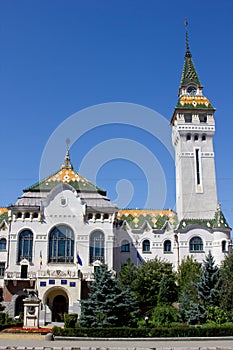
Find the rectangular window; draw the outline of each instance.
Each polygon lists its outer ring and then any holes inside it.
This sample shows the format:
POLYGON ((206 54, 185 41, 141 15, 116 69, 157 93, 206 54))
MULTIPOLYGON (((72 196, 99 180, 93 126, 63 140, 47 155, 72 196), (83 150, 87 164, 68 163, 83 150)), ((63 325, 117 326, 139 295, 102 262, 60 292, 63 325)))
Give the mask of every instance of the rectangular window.
POLYGON ((188 114, 184 116, 185 120, 185 123, 192 123, 192 115, 190 114, 191 115, 188 114))
POLYGON ((201 155, 200 148, 196 148, 194 151, 195 170, 195 174, 196 190, 197 192, 202 193, 203 191, 202 185, 201 162, 201 155))
POLYGON ((195 150, 196 162, 196 175, 197 185, 200 185, 200 171, 199 156, 199 149, 197 149, 195 150))
POLYGON ((0 277, 4 277, 5 267, 5 262, 0 262, 0 277))

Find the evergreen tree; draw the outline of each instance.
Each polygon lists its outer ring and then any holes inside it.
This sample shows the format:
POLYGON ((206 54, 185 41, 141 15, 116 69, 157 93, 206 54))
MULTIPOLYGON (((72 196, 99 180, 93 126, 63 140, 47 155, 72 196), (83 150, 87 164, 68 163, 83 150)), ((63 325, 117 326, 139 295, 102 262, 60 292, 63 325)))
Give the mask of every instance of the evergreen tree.
POLYGON ((198 293, 198 297, 200 301, 206 309, 209 306, 218 306, 219 304, 219 296, 221 283, 220 272, 219 268, 215 265, 215 262, 213 256, 210 251, 209 252, 205 259, 203 263, 202 273, 199 277, 199 279, 196 285, 198 293))
POLYGON ((95 271, 94 280, 91 284, 89 294, 87 299, 81 301, 81 311, 80 324, 84 327, 101 327, 124 326, 130 326, 133 321, 133 313, 136 309, 136 302, 129 289, 121 290, 118 285, 116 280, 108 269, 106 265, 102 265, 95 271))
POLYGON ((119 274, 118 282, 122 289, 132 288, 132 285, 135 279, 136 273, 136 266, 132 263, 130 258, 129 257, 126 261, 126 264, 122 264, 119 274))
POLYGON ((180 298, 179 310, 179 314, 182 321, 187 323, 192 324, 204 323, 206 319, 209 306, 219 306, 219 294, 221 281, 219 268, 215 264, 214 259, 210 251, 203 263, 202 269, 197 282, 192 284, 192 289, 188 290, 187 288, 184 288, 180 298))
POLYGON ((224 260, 220 269, 221 274, 222 282, 220 293, 220 305, 223 310, 233 317, 233 265, 233 252, 232 252, 227 256, 226 256, 224 260))
POLYGON ((168 276, 164 274, 161 280, 160 285, 158 297, 158 303, 161 304, 170 304, 170 305, 175 301, 177 301, 177 295, 178 295, 177 291, 177 287, 175 281, 175 276, 174 274, 168 275, 168 276))
MULTIPOLYGON (((181 301, 182 298, 184 293, 187 294, 187 292, 191 292, 190 295, 197 295, 197 291, 194 284, 198 281, 198 277, 201 273, 201 264, 194 260, 192 255, 191 257, 188 256, 187 258, 182 260, 181 264, 179 265, 177 275, 177 279, 179 294, 179 300, 181 301)), ((197 298, 195 298, 196 300, 197 302, 197 298)))

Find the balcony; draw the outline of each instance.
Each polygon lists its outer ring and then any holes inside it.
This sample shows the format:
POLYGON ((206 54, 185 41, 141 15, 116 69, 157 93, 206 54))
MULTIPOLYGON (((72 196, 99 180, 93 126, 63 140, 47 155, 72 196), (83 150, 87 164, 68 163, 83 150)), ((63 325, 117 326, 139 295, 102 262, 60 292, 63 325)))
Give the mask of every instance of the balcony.
POLYGON ((4 280, 36 280, 36 272, 27 272, 27 274, 26 275, 22 274, 22 272, 11 271, 9 272, 5 272, 4 280))
POLYGON ((37 277, 40 278, 52 278, 50 277, 57 278, 67 278, 65 279, 74 278, 78 278, 78 271, 76 270, 58 270, 60 269, 52 270, 48 269, 46 270, 39 270, 37 273, 37 277))

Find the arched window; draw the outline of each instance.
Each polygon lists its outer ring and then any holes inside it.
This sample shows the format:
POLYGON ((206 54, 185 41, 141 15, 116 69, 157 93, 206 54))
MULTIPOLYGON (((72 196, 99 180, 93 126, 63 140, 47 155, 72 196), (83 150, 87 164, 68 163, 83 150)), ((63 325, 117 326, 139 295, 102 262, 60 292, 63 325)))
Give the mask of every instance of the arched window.
POLYGON ((198 134, 195 134, 194 137, 194 141, 198 141, 199 137, 198 134))
POLYGON ((49 239, 49 257, 48 261, 50 262, 61 263, 73 263, 74 259, 74 235, 73 230, 69 227, 65 225, 60 225, 56 227, 50 232, 49 239))
POLYGON ((91 265, 94 261, 98 260, 102 262, 104 262, 104 245, 105 241, 104 240, 104 236, 103 232, 99 231, 95 231, 91 234, 90 239, 90 261, 91 265))
POLYGON ((206 141, 206 134, 203 134, 202 137, 202 141, 206 141))
POLYGON ((7 239, 3 238, 1 239, 0 240, 0 251, 2 251, 6 250, 6 240, 7 239))
POLYGON ((150 250, 150 241, 148 240, 144 240, 143 243, 143 252, 149 252, 150 250))
POLYGON ((186 140, 189 141, 191 140, 191 134, 187 134, 186 136, 186 140))
POLYGON ((170 240, 166 240, 164 243, 164 252, 171 252, 171 241, 170 240))
POLYGON ((105 213, 103 217, 104 220, 108 220, 109 218, 109 214, 105 213))
POLYGON ((100 220, 101 218, 101 214, 99 213, 98 212, 95 216, 96 221, 97 220, 100 220))
POLYGON ((227 243, 224 239, 222 242, 222 252, 227 252, 227 243))
POLYGON ((191 253, 193 251, 203 251, 203 242, 201 238, 199 237, 193 237, 190 241, 190 249, 191 253))
POLYGON ((32 255, 33 239, 33 235, 31 231, 29 230, 25 230, 21 232, 20 232, 19 236, 18 253, 18 262, 19 262, 24 259, 27 259, 30 263, 32 260, 32 255))
POLYGON ((123 240, 121 246, 121 252, 130 252, 130 244, 127 240, 123 240))

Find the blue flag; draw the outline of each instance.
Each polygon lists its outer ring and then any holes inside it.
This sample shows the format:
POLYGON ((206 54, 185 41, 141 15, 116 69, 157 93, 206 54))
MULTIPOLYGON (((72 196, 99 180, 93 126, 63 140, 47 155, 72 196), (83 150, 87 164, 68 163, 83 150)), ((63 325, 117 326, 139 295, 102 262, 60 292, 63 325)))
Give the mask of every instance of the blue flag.
POLYGON ((77 256, 76 263, 80 265, 81 267, 83 265, 82 260, 79 255, 78 253, 77 256))
POLYGON ((143 259, 137 250, 137 258, 142 264, 143 261, 143 259))

